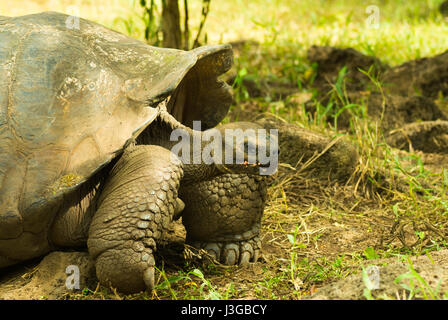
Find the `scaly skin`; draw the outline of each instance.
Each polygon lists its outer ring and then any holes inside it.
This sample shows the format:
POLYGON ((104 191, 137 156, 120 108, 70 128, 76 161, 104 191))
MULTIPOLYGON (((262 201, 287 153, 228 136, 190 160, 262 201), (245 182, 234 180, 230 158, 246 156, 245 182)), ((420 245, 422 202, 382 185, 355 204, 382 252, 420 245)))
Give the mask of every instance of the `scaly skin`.
MULTIPOLYGON (((147 133, 136 141, 137 145, 131 144, 126 149, 112 169, 105 172, 104 180, 97 182, 101 187, 87 189, 86 204, 68 209, 56 222, 51 233, 53 243, 57 245, 74 244, 83 238, 84 225, 89 225, 87 245, 91 256, 95 263, 98 280, 104 285, 112 286, 125 294, 154 288, 154 252, 172 220, 182 211, 182 218, 187 231, 187 242, 198 248, 204 248, 222 262, 229 265, 238 264, 243 265, 257 260, 261 248, 258 236, 263 212, 266 194, 265 177, 256 175, 258 168, 244 165, 233 165, 225 170, 234 173, 224 173, 214 164, 183 164, 171 153, 167 135, 174 128, 183 126, 169 115, 163 112, 147 133), (90 214, 85 208, 96 210, 90 214), (80 219, 85 216, 88 220, 80 219)), ((203 133, 189 129, 190 135, 198 135, 203 133)))
MULTIPOLYGON (((185 208, 181 216, 187 232, 187 242, 198 248, 204 248, 226 265, 242 264, 257 260, 261 249, 260 242, 258 238, 267 190, 265 177, 260 175, 258 166, 230 165, 183 164, 184 176, 181 183, 180 197, 185 203, 185 208)), ((158 144, 170 150, 176 142, 170 141, 169 136, 172 130, 180 128, 186 131, 192 137, 196 135, 201 136, 203 132, 193 130, 180 124, 168 113, 163 111, 145 135, 139 138, 139 143, 152 144, 158 144)), ((224 138, 226 129, 249 129, 253 130, 264 129, 260 125, 248 122, 226 124, 218 128, 224 138)), ((206 139, 195 137, 204 143, 202 149, 208 143, 206 139)), ((189 159, 194 159, 192 154, 189 159)), ((222 148, 225 149, 225 141, 222 148)), ((253 145, 258 142, 252 141, 253 145)), ((238 147, 234 145, 234 149, 238 147)))
POLYGON ((238 264, 243 265, 257 260, 261 247, 258 237, 266 196, 266 185, 265 178, 261 176, 238 174, 223 174, 206 181, 202 181, 186 186, 181 185, 180 195, 186 206, 181 219, 187 231, 187 242, 198 248, 205 249, 219 261, 228 265, 238 264))
POLYGON ((128 148, 112 170, 106 182, 98 204, 98 209, 94 216, 89 230, 88 247, 91 257, 95 260, 97 277, 101 283, 114 287, 125 293, 137 292, 146 289, 154 289, 154 259, 153 255, 156 249, 156 244, 171 222, 177 206, 177 191, 183 174, 181 161, 172 162, 170 151, 158 146, 135 146, 128 148))

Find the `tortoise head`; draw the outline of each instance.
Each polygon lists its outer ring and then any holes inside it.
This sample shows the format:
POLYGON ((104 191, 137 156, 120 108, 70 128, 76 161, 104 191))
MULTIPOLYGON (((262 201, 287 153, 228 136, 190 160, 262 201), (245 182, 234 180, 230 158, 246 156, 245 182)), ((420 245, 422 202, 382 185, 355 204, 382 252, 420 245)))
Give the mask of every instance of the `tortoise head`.
POLYGON ((278 130, 274 129, 267 130, 259 124, 248 122, 237 122, 225 124, 202 132, 198 122, 193 122, 193 129, 181 124, 171 115, 167 112, 162 112, 162 122, 170 124, 171 132, 169 139, 171 143, 168 148, 172 151, 173 156, 179 157, 184 164, 184 170, 192 173, 186 175, 188 180, 194 180, 213 175, 217 172, 221 173, 263 175, 270 175, 276 172, 278 164, 278 130))
POLYGON ((216 129, 221 137, 221 153, 215 157, 215 164, 218 170, 223 173, 241 173, 257 175, 269 175, 273 174, 277 171, 279 150, 278 149, 278 131, 274 129, 268 130, 257 124, 250 122, 236 122, 223 125, 216 129))

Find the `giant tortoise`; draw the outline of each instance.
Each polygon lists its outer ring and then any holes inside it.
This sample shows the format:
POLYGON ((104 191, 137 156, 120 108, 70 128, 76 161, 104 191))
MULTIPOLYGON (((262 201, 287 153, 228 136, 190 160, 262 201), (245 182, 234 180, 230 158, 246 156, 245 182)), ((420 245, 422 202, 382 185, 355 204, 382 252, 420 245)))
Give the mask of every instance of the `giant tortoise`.
MULTIPOLYGON (((230 164, 195 162, 185 164, 170 151, 174 143, 170 138, 173 130, 181 128, 193 137, 201 136, 210 130, 224 130, 226 125, 213 129, 225 116, 232 101, 230 87, 217 78, 231 67, 233 54, 230 45, 207 46, 188 51, 153 47, 84 19, 75 27, 66 24, 68 16, 53 11, 19 17, 0 17, 0 268, 43 255, 55 249, 86 246, 94 262, 99 281, 126 293, 153 288, 156 245, 173 219, 181 216, 187 232, 187 242, 211 252, 220 261, 227 264, 244 264, 256 260, 260 250, 259 229, 265 200, 266 186, 264 177, 256 170, 260 161, 230 164), (192 129, 195 121, 201 121, 201 131, 192 129)), ((250 123, 235 123, 231 126, 255 129, 260 127, 250 123)), ((246 139, 243 147, 256 147, 257 141, 246 139)), ((223 141, 223 148, 230 142, 223 141)))

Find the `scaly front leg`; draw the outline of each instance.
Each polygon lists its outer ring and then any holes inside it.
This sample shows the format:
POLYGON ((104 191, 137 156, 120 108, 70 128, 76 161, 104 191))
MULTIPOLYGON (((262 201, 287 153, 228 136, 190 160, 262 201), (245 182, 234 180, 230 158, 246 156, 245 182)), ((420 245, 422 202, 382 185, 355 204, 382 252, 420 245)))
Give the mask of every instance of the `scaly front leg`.
POLYGON ((170 151, 161 147, 141 145, 128 148, 113 168, 103 190, 99 200, 98 209, 94 216, 89 230, 88 247, 90 255, 95 261, 97 277, 102 284, 117 288, 120 292, 127 293, 139 292, 146 288, 152 290, 154 286, 154 254, 157 242, 168 227, 177 211, 182 209, 183 204, 177 197, 177 192, 183 173, 181 161, 174 160, 170 151))
POLYGON ((186 186, 181 186, 180 196, 185 203, 185 209, 182 215, 182 219, 187 231, 187 242, 198 248, 204 249, 214 256, 218 261, 228 265, 240 264, 244 265, 252 261, 256 261, 260 255, 261 245, 259 238, 260 226, 265 203, 267 186, 264 177, 241 174, 225 174, 209 180, 186 186))

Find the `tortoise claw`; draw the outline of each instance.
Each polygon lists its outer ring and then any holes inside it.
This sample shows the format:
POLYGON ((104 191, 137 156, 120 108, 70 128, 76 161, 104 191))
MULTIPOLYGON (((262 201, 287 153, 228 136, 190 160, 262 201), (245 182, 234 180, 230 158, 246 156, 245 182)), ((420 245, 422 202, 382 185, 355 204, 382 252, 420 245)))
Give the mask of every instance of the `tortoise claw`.
POLYGON ((217 243, 210 243, 203 249, 209 254, 216 260, 218 261, 220 260, 220 256, 221 250, 217 243))
POLYGON ((253 262, 254 261, 258 261, 255 258, 254 254, 254 250, 253 246, 249 243, 244 243, 246 244, 242 245, 242 251, 240 259, 240 265, 242 266, 247 265, 250 261, 253 256, 254 258, 253 262))
POLYGON ((143 278, 145 284, 148 292, 152 292, 155 286, 154 284, 155 282, 155 270, 153 266, 149 267, 144 271, 143 278))
POLYGON ((241 266, 245 266, 249 264, 251 257, 251 256, 250 252, 246 251, 242 253, 240 257, 240 261, 239 265, 241 266))
POLYGON ((243 241, 225 242, 211 242, 207 243, 201 242, 195 242, 190 244, 199 249, 203 249, 206 251, 218 261, 226 265, 237 265, 244 266, 252 262, 256 262, 260 255, 260 251, 261 245, 259 240, 257 237, 252 239, 243 241))
POLYGON ((225 246, 222 259, 224 264, 227 265, 233 265, 237 264, 239 256, 239 248, 238 244, 232 243, 230 243, 225 246))
POLYGON ((254 262, 258 261, 258 260, 260 256, 261 255, 260 250, 255 250, 254 253, 253 260, 254 262))

